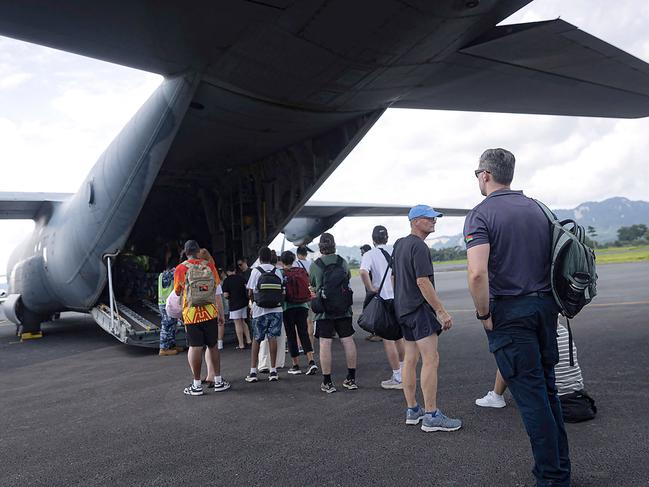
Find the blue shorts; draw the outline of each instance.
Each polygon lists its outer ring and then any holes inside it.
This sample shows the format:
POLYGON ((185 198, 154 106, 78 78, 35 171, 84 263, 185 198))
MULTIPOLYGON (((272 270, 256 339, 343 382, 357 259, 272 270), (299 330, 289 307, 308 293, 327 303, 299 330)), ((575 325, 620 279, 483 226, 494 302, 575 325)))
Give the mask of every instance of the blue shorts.
POLYGON ((400 318, 401 329, 403 336, 406 341, 417 341, 435 334, 439 335, 442 330, 441 325, 437 319, 435 313, 426 302, 414 312, 400 318))
POLYGON ((253 336, 255 340, 259 342, 263 341, 266 336, 271 337, 279 337, 281 334, 283 313, 279 312, 280 313, 269 313, 253 319, 252 326, 253 336))

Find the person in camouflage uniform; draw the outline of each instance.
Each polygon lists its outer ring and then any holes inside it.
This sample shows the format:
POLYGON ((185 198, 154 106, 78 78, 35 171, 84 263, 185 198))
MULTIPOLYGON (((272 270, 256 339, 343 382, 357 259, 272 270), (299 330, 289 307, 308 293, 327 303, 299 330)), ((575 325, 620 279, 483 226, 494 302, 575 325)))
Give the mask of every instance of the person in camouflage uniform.
POLYGON ((161 317, 160 338, 160 348, 159 355, 163 356, 172 355, 176 355, 179 351, 176 345, 176 329, 178 320, 167 315, 165 307, 166 301, 168 297, 173 290, 174 276, 175 267, 164 271, 158 276, 158 304, 161 317))

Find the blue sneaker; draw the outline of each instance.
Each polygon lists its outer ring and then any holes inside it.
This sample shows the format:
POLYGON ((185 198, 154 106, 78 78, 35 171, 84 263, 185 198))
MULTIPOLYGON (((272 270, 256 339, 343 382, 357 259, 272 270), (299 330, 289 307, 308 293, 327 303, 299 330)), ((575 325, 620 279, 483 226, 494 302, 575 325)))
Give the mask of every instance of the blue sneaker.
POLYGON ((415 425, 419 423, 423 418, 425 414, 424 409, 417 405, 417 409, 408 408, 406 412, 406 425, 415 425))
POLYGON ((434 417, 431 413, 425 413, 422 424, 421 429, 426 432, 443 431, 449 432, 459 430, 462 425, 462 421, 458 419, 453 419, 446 417, 439 409, 434 417))

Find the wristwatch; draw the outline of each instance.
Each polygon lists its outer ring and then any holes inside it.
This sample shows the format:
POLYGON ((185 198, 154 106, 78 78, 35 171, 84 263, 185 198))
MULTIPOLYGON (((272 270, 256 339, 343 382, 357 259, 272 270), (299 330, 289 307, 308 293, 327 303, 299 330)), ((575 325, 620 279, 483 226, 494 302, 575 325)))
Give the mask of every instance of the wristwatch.
POLYGON ((477 319, 482 321, 487 320, 492 317, 490 311, 487 312, 487 314, 481 316, 477 310, 476 311, 476 317, 477 319))

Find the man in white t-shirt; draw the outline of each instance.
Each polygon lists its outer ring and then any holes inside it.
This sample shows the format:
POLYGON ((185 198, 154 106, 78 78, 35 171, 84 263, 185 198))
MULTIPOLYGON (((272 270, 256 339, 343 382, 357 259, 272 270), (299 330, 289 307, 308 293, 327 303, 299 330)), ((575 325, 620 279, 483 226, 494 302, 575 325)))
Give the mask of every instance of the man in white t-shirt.
POLYGON ((259 252, 259 265, 254 267, 246 287, 253 302, 252 311, 252 322, 253 340, 251 352, 251 367, 250 372, 246 378, 246 382, 257 382, 257 368, 260 343, 267 337, 270 351, 270 366, 269 381, 278 381, 278 375, 276 367, 277 351, 277 337, 281 336, 282 326, 282 317, 283 309, 280 302, 275 307, 262 307, 257 304, 255 294, 256 287, 262 274, 260 267, 265 273, 272 272, 278 276, 280 284, 282 280, 282 275, 271 262, 271 250, 267 247, 262 247, 259 252))
POLYGON ((293 267, 301 267, 305 269, 309 274, 310 265, 311 267, 312 261, 307 258, 308 252, 313 252, 306 246, 301 246, 296 249, 296 253, 297 259, 293 262, 293 267))
MULTIPOLYGON (((384 299, 389 300, 394 299, 394 294, 392 280, 392 269, 388 267, 391 260, 392 248, 387 246, 388 234, 387 230, 382 224, 374 227, 372 234, 372 239, 375 247, 363 254, 360 267, 360 275, 368 294, 375 295, 379 290, 382 280, 384 280, 380 296, 384 299)), ((395 341, 383 339, 383 343, 386 355, 392 371, 392 375, 390 379, 381 382, 381 387, 385 389, 402 389, 402 378, 401 373, 404 357, 404 349, 403 338, 395 341)))

